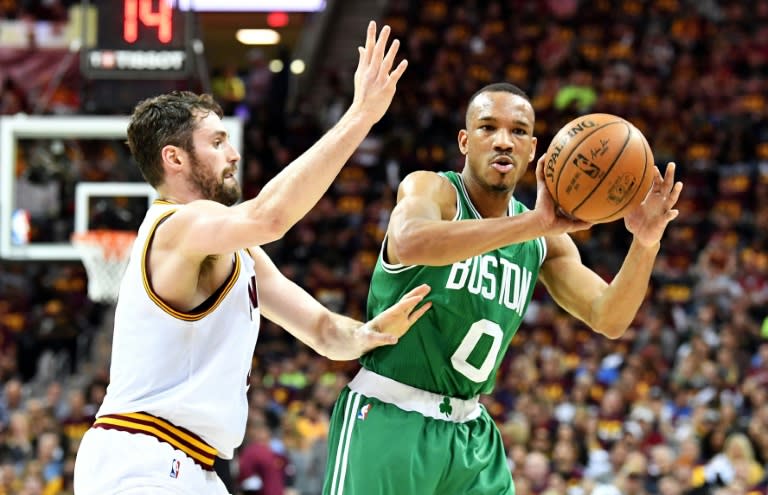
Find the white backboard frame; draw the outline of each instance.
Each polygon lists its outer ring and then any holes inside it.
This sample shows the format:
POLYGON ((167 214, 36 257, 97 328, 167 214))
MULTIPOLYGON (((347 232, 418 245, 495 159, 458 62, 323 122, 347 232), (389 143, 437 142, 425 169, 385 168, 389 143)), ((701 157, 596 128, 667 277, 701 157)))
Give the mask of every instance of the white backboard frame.
MULTIPOLYGON (((33 243, 22 245, 13 244, 11 238, 11 221, 15 202, 14 191, 17 145, 19 139, 79 139, 125 139, 129 116, 29 116, 20 114, 0 117, 0 258, 18 260, 80 260, 80 255, 70 242, 50 243, 33 243)), ((75 216, 75 232, 87 230, 89 197, 147 196, 150 203, 155 198, 154 189, 146 183, 105 182, 101 183, 80 183, 76 185, 75 216)), ((222 121, 233 145, 242 156, 242 122, 234 117, 225 117, 222 121)), ((238 169, 239 178, 242 182, 242 164, 238 169)))
POLYGON ((148 208, 157 197, 157 194, 154 188, 145 183, 131 182, 80 182, 75 185, 75 206, 74 233, 81 233, 87 231, 89 226, 88 222, 90 211, 90 198, 95 197, 147 197, 148 208))

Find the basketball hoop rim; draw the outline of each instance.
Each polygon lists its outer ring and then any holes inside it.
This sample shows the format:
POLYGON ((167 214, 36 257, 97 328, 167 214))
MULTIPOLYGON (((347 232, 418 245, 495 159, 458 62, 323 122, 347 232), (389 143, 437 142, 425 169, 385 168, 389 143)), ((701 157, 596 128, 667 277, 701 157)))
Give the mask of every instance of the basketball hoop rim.
POLYGON ((71 241, 74 246, 79 249, 88 249, 89 247, 100 248, 102 257, 110 259, 124 259, 129 255, 131 246, 136 238, 138 232, 133 231, 110 229, 92 229, 84 231, 72 233, 71 241))

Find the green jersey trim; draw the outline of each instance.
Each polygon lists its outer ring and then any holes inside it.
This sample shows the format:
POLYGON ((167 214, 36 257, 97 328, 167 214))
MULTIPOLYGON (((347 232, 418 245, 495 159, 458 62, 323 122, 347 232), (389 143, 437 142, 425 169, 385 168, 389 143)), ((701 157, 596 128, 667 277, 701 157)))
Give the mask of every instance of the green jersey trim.
MULTIPOLYGON (((461 175, 457 174, 456 176, 464 196, 468 203, 472 213, 476 219, 482 219, 484 218, 478 211, 473 203, 464 183, 461 175)), ((511 197, 508 205, 507 212, 507 216, 511 217, 516 215, 514 206, 516 202, 515 198, 511 197)), ((460 204, 460 200, 457 196, 457 200, 460 204)), ((455 184, 451 183, 454 187, 455 189, 455 184)))

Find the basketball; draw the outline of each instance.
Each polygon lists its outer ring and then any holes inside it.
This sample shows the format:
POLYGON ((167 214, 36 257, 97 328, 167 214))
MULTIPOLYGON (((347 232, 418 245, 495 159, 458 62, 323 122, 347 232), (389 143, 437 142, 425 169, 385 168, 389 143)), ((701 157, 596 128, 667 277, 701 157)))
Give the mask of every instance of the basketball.
POLYGON ((611 114, 595 113, 578 117, 561 128, 550 143, 544 168, 544 179, 547 188, 560 210, 570 217, 592 223, 603 223, 620 219, 643 201, 652 184, 655 166, 651 149, 646 139, 639 129, 623 118, 611 114))

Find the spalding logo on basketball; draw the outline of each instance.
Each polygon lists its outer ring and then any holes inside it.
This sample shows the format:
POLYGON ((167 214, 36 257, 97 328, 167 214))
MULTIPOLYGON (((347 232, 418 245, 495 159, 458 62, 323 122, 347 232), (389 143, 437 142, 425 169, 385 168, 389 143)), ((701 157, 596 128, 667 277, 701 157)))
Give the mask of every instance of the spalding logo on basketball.
POLYGON ((562 212, 574 218, 594 223, 610 222, 621 218, 643 201, 652 184, 654 163, 651 148, 642 133, 628 121, 615 115, 598 113, 577 117, 560 129, 553 139, 548 149, 544 170, 545 185, 562 212))

